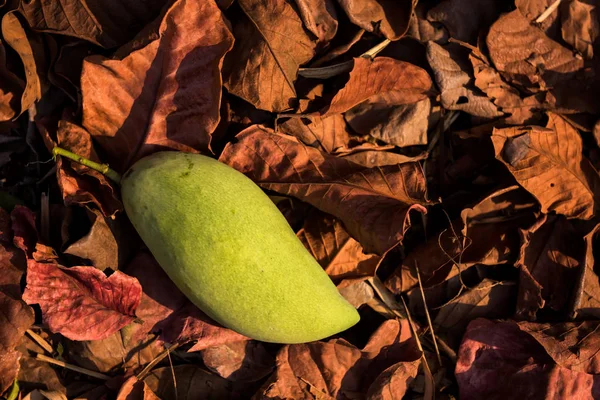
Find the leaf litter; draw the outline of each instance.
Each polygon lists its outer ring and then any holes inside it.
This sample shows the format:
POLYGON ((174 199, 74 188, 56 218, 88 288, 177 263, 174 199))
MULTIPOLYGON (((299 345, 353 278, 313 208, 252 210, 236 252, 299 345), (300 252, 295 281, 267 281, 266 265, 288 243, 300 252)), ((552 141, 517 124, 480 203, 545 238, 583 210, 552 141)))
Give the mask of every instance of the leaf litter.
POLYGON ((600 67, 600 3, 589 0, 441 1, 341 0, 153 0, 48 2, 37 0, 0 2, 0 395, 6 398, 174 399, 223 398, 242 399, 600 398, 598 362, 600 303, 598 199, 600 195, 600 67), (124 214, 118 185, 96 171, 60 157, 53 162, 49 151, 56 145, 123 173, 139 158, 164 149, 206 154, 243 172, 272 197, 302 242, 361 316, 360 324, 333 337, 310 343, 283 345, 257 342, 219 325, 191 303, 170 280, 144 246, 124 214))

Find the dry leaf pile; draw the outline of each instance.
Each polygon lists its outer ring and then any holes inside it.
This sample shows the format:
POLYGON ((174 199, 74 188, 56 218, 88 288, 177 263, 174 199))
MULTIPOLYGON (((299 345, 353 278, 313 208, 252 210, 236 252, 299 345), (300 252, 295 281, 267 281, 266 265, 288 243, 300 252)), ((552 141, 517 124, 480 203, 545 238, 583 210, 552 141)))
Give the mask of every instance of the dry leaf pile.
POLYGON ((419 0, 75 0, 71 1, 11 0, 0 2, 0 393, 7 399, 369 399, 423 399, 600 398, 600 257, 598 263, 600 178, 600 2, 596 0, 419 0), (254 341, 216 324, 183 296, 149 254, 124 214, 118 186, 99 173, 65 159, 52 160, 50 150, 57 145, 98 162, 105 162, 121 173, 143 156, 166 149, 210 155, 246 174, 272 197, 306 246, 348 300, 360 310, 361 322, 350 330, 322 341, 295 345, 275 345, 254 341))

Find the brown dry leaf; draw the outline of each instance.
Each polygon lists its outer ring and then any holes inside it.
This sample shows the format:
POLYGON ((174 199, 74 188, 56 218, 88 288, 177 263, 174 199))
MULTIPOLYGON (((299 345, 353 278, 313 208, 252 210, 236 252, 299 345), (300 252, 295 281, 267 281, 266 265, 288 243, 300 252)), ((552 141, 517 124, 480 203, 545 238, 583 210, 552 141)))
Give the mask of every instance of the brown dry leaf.
POLYGON ((144 381, 138 381, 136 377, 131 377, 122 385, 116 398, 116 400, 161 400, 161 398, 156 395, 144 381))
POLYGON ((60 45, 57 57, 48 73, 48 78, 51 83, 61 89, 74 101, 80 102, 81 97, 80 84, 80 80, 84 59, 95 52, 96 47, 87 42, 77 40, 60 45))
POLYGON ((296 11, 289 2, 282 0, 237 0, 245 15, 233 26, 236 39, 234 48, 226 58, 224 66, 224 74, 225 86, 229 92, 242 98, 260 109, 276 112, 282 112, 295 106, 296 92, 294 85, 299 67, 314 56, 315 44, 304 29, 302 21, 296 11))
POLYGON ((559 29, 560 11, 560 7, 547 14, 547 12, 556 2, 556 0, 515 0, 515 5, 517 8, 525 18, 540 29, 550 37, 554 38, 560 34, 559 29), (536 22, 537 19, 543 15, 545 15, 545 19, 540 23, 536 22))
POLYGON ((339 154, 339 156, 347 160, 368 168, 379 167, 423 160, 429 155, 426 151, 413 156, 395 153, 385 150, 391 150, 393 149, 386 146, 377 146, 373 147, 357 146, 348 152, 339 154))
POLYGON ((491 67, 488 60, 479 52, 471 52, 469 57, 474 69, 475 85, 490 97, 499 110, 508 114, 504 119, 508 124, 517 125, 531 123, 540 118, 540 112, 544 107, 543 103, 544 97, 541 93, 525 97, 521 97, 519 91, 504 81, 498 71, 491 67))
POLYGON ((537 198, 542 207, 542 212, 547 213, 553 211, 571 218, 589 219, 594 215, 596 196, 600 189, 600 178, 589 161, 582 153, 582 141, 576 129, 558 115, 549 112, 548 128, 530 127, 494 129, 492 140, 496 153, 496 157, 503 162, 521 185, 537 198))
POLYGON ((22 354, 15 349, 26 331, 35 321, 33 310, 22 301, 14 299, 0 291, 0 393, 3 393, 13 382, 19 371, 19 361, 22 354))
MULTIPOLYGON (((496 322, 478 318, 470 323, 458 353, 458 359, 455 371, 461 399, 548 398, 566 399, 571 398, 598 398, 600 394, 596 376, 597 368, 590 374, 580 372, 571 364, 566 367, 556 363, 546 350, 550 348, 549 343, 536 340, 548 330, 549 325, 526 324, 518 325, 512 321, 496 322), (537 338, 527 331, 537 331, 541 334, 537 338), (533 329, 535 325, 539 325, 539 329, 533 329)), ((548 342, 553 342, 554 348, 567 354, 567 359, 572 351, 576 351, 577 347, 566 350, 567 343, 575 343, 582 339, 592 345, 597 341, 597 333, 593 332, 593 337, 587 340, 583 338, 592 324, 579 331, 577 325, 568 327, 564 330, 559 328, 555 333, 568 332, 566 344, 561 343, 553 337, 547 336, 548 342)), ((597 354, 597 342, 592 352, 597 354)), ((588 364, 589 358, 583 363, 584 369, 588 364)))
POLYGON ((328 153, 332 153, 348 147, 351 139, 349 130, 346 122, 341 114, 334 114, 334 115, 323 117, 310 115, 310 118, 290 118, 282 123, 278 124, 278 129, 285 133, 296 137, 306 145, 317 148, 328 153))
POLYGON ((401 400, 404 396, 409 387, 410 383, 415 379, 418 373, 421 359, 410 362, 402 362, 394 365, 383 371, 371 385, 366 395, 367 400, 401 400))
POLYGON ((36 225, 36 219, 35 215, 31 210, 24 206, 17 205, 11 212, 11 227, 14 233, 13 240, 13 244, 24 252, 28 259, 32 259, 43 262, 54 262, 58 257, 54 249, 39 242, 39 237, 36 225))
POLYGON ((364 253, 362 246, 348 234, 340 221, 331 215, 318 212, 314 212, 306 218, 304 227, 296 234, 305 246, 324 269, 334 282, 338 282, 343 279, 373 276, 381 260, 380 256, 364 253))
POLYGON ((542 308, 549 308, 566 316, 570 314, 571 301, 577 280, 585 263, 586 249, 584 235, 573 222, 562 216, 549 216, 543 215, 530 230, 522 232, 523 240, 520 257, 515 266, 520 268, 519 291, 516 314, 519 319, 535 320, 537 311, 542 308))
POLYGON ((237 382, 252 382, 257 381, 265 377, 271 373, 275 366, 275 361, 272 356, 268 353, 262 343, 254 341, 231 342, 218 346, 208 347, 201 352, 203 363, 209 370, 230 381, 237 382))
POLYGON ((73 364, 95 371, 112 373, 117 372, 122 370, 137 369, 150 362, 164 350, 164 346, 150 336, 140 340, 132 340, 126 337, 126 333, 127 327, 115 333, 104 339, 88 341, 72 341, 68 340, 64 342, 66 353, 65 357, 73 364))
POLYGON ((221 98, 221 77, 219 72, 223 57, 231 49, 233 38, 220 10, 213 1, 177 0, 167 11, 158 29, 149 39, 136 44, 135 50, 131 51, 131 45, 127 45, 118 51, 119 57, 109 59, 98 55, 89 57, 85 60, 81 79, 83 102, 83 124, 107 155, 107 160, 117 171, 123 171, 136 160, 153 152, 166 149, 192 152, 209 151, 211 135, 220 120, 219 110, 221 98))
POLYGON ((20 1, 19 11, 26 19, 30 26, 37 31, 71 36, 83 39, 106 48, 110 48, 120 46, 129 40, 148 23, 158 16, 159 12, 168 1, 162 0, 146 0, 142 2, 135 0, 116 1, 108 3, 104 1, 92 0, 79 0, 69 1, 61 0, 54 2, 40 0, 20 1))
POLYGON ((337 0, 346 13, 351 22, 368 32, 380 33, 388 39, 393 40, 398 40, 407 32, 413 9, 413 2, 410 0, 337 0))
POLYGON ((137 280, 118 271, 108 277, 93 267, 79 267, 65 268, 53 263, 40 263, 30 259, 27 268, 27 285, 22 298, 29 304, 40 304, 43 320, 52 332, 57 332, 73 340, 100 340, 109 336, 134 320, 137 307, 140 303, 142 288, 137 280))
POLYGON ((586 59, 591 60, 594 56, 594 46, 596 45, 600 35, 600 24, 598 12, 598 3, 594 0, 590 1, 573 0, 562 3, 561 14, 561 20, 562 38, 576 50, 586 59))
POLYGON ((472 43, 476 41, 480 30, 489 27, 492 23, 496 19, 501 8, 501 2, 494 0, 482 0, 478 1, 468 0, 444 0, 431 9, 427 13, 427 20, 442 23, 448 30, 451 37, 462 41, 472 43))
POLYGON ((363 305, 368 303, 375 298, 375 292, 372 287, 367 281, 368 277, 346 279, 342 280, 337 286, 339 293, 353 306, 357 309, 363 305))
POLYGON ((5 44, 0 42, 0 80, 1 84, 0 91, 0 121, 10 121, 18 114, 21 108, 21 104, 20 100, 26 84, 16 75, 14 73, 9 66, 9 55, 6 50, 5 44))
POLYGON ((326 398, 361 398, 361 393, 364 395, 382 372, 396 364, 406 362, 411 363, 420 359, 421 355, 412 339, 409 326, 407 321, 386 320, 373 334, 363 350, 358 349, 343 339, 334 339, 327 342, 314 342, 303 344, 287 345, 281 349, 277 357, 277 370, 256 395, 255 399, 268 399, 287 398, 300 400, 314 399, 315 392, 326 398))
POLYGON ((119 252, 118 243, 106 220, 99 212, 95 212, 92 226, 87 234, 64 250, 64 253, 79 257, 90 261, 93 266, 101 270, 109 268, 117 270, 119 266, 119 252))
POLYGON ((21 297, 21 285, 20 287, 21 278, 26 269, 26 260, 25 255, 22 250, 13 245, 13 235, 10 216, 4 209, 0 208, 0 292, 13 298, 17 299, 21 297))
POLYGON ((369 135, 386 143, 400 147, 420 145, 426 145, 428 140, 427 135, 431 110, 431 101, 426 98, 414 103, 395 106, 373 102, 368 100, 352 108, 344 114, 345 119, 355 132, 364 135, 369 135))
POLYGON ((299 12, 305 27, 318 38, 320 45, 327 45, 333 39, 337 32, 338 25, 336 9, 333 0, 295 0, 299 12))
POLYGON ((210 373, 194 365, 180 365, 172 368, 166 367, 154 369, 148 377, 144 379, 146 385, 163 400, 186 400, 209 399, 236 399, 247 398, 244 386, 224 379, 216 375, 210 373))
POLYGON ((362 58, 355 58, 353 68, 348 82, 333 98, 330 106, 325 108, 321 113, 327 115, 346 112, 355 106, 367 100, 371 103, 394 105, 412 104, 424 99, 433 93, 433 85, 429 74, 423 69, 412 64, 387 57, 378 57, 373 60, 362 58))
POLYGON ((489 318, 506 318, 513 314, 513 302, 516 292, 516 286, 509 282, 498 282, 488 279, 484 279, 476 286, 471 288, 466 292, 450 302, 440 309, 433 322, 436 332, 448 335, 449 343, 452 347, 459 344, 465 329, 471 320, 482 317, 489 318))
POLYGON ((1 26, 3 39, 18 53, 24 67, 27 80, 21 99, 21 104, 19 112, 15 116, 15 117, 20 115, 29 109, 36 101, 40 100, 42 96, 48 88, 46 80, 46 74, 50 60, 49 61, 43 37, 39 34, 30 31, 28 27, 20 20, 15 12, 9 12, 2 17, 1 26))
POLYGON ((466 56, 462 57, 464 52, 463 48, 455 44, 451 44, 444 47, 434 42, 429 41, 427 45, 427 58, 434 72, 434 76, 437 84, 441 91, 441 102, 443 107, 449 110, 463 111, 472 115, 485 118, 495 118, 503 115, 489 98, 479 93, 477 89, 472 84, 472 77, 466 72, 469 70, 466 65, 466 56))
POLYGON ((600 225, 597 225, 590 233, 585 236, 586 247, 585 262, 585 266, 580 268, 580 275, 578 279, 576 291, 574 298, 573 305, 574 316, 600 318, 600 279, 596 271, 595 264, 596 256, 594 250, 597 246, 598 234, 600 231, 600 225))
POLYGON ((236 143, 228 144, 219 160, 244 173, 263 188, 295 197, 339 218, 350 234, 360 242, 366 252, 382 254, 399 243, 410 225, 409 210, 425 211, 423 205, 427 204, 425 181, 422 170, 417 163, 412 163, 368 169, 345 160, 322 153, 318 150, 301 144, 294 138, 273 133, 270 129, 254 125, 238 135, 236 143))
POLYGON ((543 89, 555 86, 558 82, 568 80, 573 77, 573 73, 583 68, 583 59, 575 56, 571 51, 549 38, 540 30, 532 26, 518 9, 500 17, 491 27, 486 41, 494 66, 512 80, 527 87, 534 86, 539 86, 543 89))

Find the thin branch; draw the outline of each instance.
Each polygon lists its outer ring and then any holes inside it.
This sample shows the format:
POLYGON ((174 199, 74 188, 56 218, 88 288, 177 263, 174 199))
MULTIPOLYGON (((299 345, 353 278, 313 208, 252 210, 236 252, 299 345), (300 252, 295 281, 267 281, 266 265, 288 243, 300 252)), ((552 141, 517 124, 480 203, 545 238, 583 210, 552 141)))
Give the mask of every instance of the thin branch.
POLYGON ((137 379, 141 381, 146 377, 155 366, 170 354, 170 353, 181 345, 177 343, 167 348, 153 359, 137 376, 137 379))
POLYGON ((65 149, 58 147, 54 147, 52 151, 53 156, 55 157, 58 155, 65 157, 99 172, 106 176, 110 179, 116 183, 120 183, 121 179, 121 175, 115 171, 110 168, 108 164, 103 164, 97 163, 86 158, 80 156, 65 149))
POLYGON ((560 4, 562 0, 556 0, 553 4, 548 7, 535 21, 535 22, 539 24, 543 22, 545 20, 557 9, 560 4))
POLYGON ((54 351, 54 350, 50 344, 43 338, 39 335, 34 332, 30 329, 29 328, 26 332, 31 338, 33 340, 39 345, 47 352, 51 355, 54 351))
POLYGON ((36 359, 56 365, 60 366, 66 369, 72 370, 95 378, 103 380, 109 380, 110 377, 101 373, 84 368, 75 365, 69 364, 59 360, 40 354, 36 354, 36 359))
POLYGON ((415 267, 422 300, 428 324, 431 332, 431 336, 439 363, 443 365, 435 333, 433 326, 428 308, 424 291, 420 274, 419 268, 417 263, 415 261, 415 267))

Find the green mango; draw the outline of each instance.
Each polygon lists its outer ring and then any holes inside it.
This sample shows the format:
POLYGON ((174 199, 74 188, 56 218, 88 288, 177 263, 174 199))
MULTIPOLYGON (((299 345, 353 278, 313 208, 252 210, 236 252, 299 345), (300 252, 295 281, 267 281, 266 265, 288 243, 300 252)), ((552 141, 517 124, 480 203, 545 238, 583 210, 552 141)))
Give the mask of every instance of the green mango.
POLYGON ((254 339, 277 343, 300 343, 322 339, 347 329, 358 322, 359 314, 340 294, 328 276, 296 236, 284 217, 265 193, 245 175, 214 159, 200 155, 178 152, 161 152, 141 159, 131 167, 122 179, 122 197, 126 212, 137 231, 156 259, 171 279, 190 301, 222 325, 254 339))

